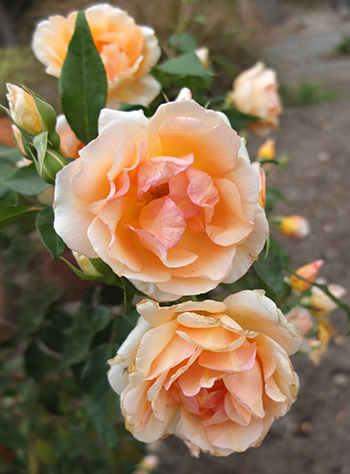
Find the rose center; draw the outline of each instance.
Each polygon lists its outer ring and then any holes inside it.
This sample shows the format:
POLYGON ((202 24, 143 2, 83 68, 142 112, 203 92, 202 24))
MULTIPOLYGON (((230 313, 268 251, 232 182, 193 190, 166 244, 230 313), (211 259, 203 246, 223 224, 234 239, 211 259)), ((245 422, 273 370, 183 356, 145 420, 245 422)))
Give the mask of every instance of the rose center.
POLYGON ((169 185, 167 182, 154 187, 150 187, 143 195, 143 201, 147 204, 152 201, 160 198, 169 194, 170 192, 169 185))

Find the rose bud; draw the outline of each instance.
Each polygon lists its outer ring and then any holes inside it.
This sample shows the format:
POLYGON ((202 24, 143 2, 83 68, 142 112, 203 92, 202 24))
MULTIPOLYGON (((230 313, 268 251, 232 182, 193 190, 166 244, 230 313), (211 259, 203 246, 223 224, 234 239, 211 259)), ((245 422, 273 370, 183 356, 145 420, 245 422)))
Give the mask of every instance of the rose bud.
MULTIPOLYGON (((318 260, 301 267, 294 272, 298 275, 308 281, 313 282, 317 275, 324 262, 323 260, 318 260)), ((297 291, 302 292, 307 291, 311 287, 311 283, 302 280, 295 275, 291 275, 289 283, 292 288, 297 291)))
POLYGON ((293 215, 291 216, 283 216, 280 221, 279 232, 284 235, 291 237, 300 239, 304 238, 310 234, 310 228, 309 221, 303 217, 299 215, 293 215))

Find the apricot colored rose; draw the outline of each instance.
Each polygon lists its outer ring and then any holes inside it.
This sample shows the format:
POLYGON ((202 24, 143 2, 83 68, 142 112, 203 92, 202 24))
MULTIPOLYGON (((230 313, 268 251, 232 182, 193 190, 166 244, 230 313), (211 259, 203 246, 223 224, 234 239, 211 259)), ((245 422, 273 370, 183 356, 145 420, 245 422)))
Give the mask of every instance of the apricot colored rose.
POLYGON ((147 119, 141 111, 121 112, 105 109, 100 115, 100 135, 80 151, 80 156, 57 174, 55 193, 55 230, 71 249, 90 258, 100 258, 109 265, 117 275, 127 277, 141 291, 161 301, 174 300, 182 296, 203 293, 215 288, 220 282, 232 283, 245 274, 264 246, 268 231, 266 216, 259 204, 259 176, 249 162, 243 142, 221 114, 203 108, 191 99, 163 104, 151 119, 147 119))
MULTIPOLYGON (((101 4, 88 8, 85 12, 92 36, 105 68, 108 81, 108 106, 117 107, 120 102, 147 106, 160 92, 160 85, 149 73, 151 69, 158 61, 161 53, 153 29, 136 25, 133 19, 125 11, 107 4, 101 4)), ((74 31, 77 16, 77 12, 73 12, 66 18, 56 15, 40 22, 37 26, 33 37, 32 48, 37 59, 45 65, 47 74, 59 77, 67 52, 69 43, 74 31)))
POLYGON ((259 62, 251 68, 241 73, 235 80, 233 86, 233 91, 228 95, 228 100, 233 102, 236 108, 243 113, 258 117, 261 119, 248 127, 255 133, 260 136, 266 136, 270 130, 278 127, 279 121, 279 116, 282 111, 281 101, 278 92, 278 86, 275 72, 270 69, 266 69, 263 63, 259 62))
POLYGON ((222 302, 211 301, 195 302, 191 301, 168 307, 161 307, 154 301, 144 300, 137 307, 140 317, 137 325, 120 348, 115 358, 110 361, 109 381, 114 390, 120 395, 121 407, 128 430, 139 440, 149 443, 173 433, 183 439, 195 455, 201 450, 218 455, 228 455, 260 444, 275 419, 284 415, 295 400, 298 390, 298 381, 288 356, 299 349, 301 342, 301 331, 293 324, 288 322, 276 305, 261 290, 245 291, 231 295, 222 302))

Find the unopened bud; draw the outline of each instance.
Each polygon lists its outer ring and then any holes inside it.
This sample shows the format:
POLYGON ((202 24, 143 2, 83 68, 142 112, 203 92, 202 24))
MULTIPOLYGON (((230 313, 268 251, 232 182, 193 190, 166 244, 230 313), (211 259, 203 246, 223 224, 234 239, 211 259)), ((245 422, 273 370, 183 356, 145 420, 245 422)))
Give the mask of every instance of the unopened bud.
POLYGON ((289 237, 301 239, 309 235, 310 233, 310 226, 308 220, 303 217, 299 215, 293 215, 291 216, 284 216, 281 218, 279 230, 280 233, 289 237))
POLYGON ((40 157, 38 157, 39 173, 42 179, 48 183, 53 184, 55 183, 55 179, 57 172, 61 170, 64 166, 68 164, 67 160, 62 154, 57 152, 53 150, 48 149, 45 154, 45 155, 42 161, 40 157))
POLYGON ((181 101, 188 100, 192 99, 192 95, 191 90, 186 87, 185 87, 181 89, 178 95, 175 100, 176 101, 181 101))
POLYGON ((260 146, 257 153, 259 158, 263 160, 274 160, 275 156, 275 140, 269 138, 260 146))
POLYGON ((84 255, 74 251, 72 251, 72 253, 82 271, 86 274, 91 276, 102 277, 102 276, 96 269, 92 264, 88 257, 84 255))
MULTIPOLYGON (((50 122, 51 128, 52 130, 52 119, 49 119, 42 116, 42 111, 39 109, 44 109, 44 106, 40 103, 39 106, 37 102, 39 102, 46 103, 41 99, 36 98, 34 94, 12 84, 7 84, 7 91, 8 89, 7 99, 9 103, 11 115, 12 119, 21 130, 30 134, 31 135, 36 135, 49 129, 48 125, 46 121, 50 122)), ((56 122, 56 115, 52 107, 47 104, 47 106, 51 109, 54 116, 54 122, 56 122)), ((47 112, 45 112, 45 116, 48 116, 47 112)))
MULTIPOLYGON (((295 271, 295 274, 301 277, 310 282, 314 281, 318 273, 324 262, 323 260, 318 260, 301 267, 295 271)), ((309 283, 301 279, 294 275, 292 275, 289 282, 291 287, 296 290, 300 292, 307 291, 311 287, 311 283, 309 283)))
POLYGON ((209 51, 208 47, 202 46, 204 47, 197 48, 195 51, 196 56, 197 56, 201 63, 204 69, 208 69, 209 65, 209 51))

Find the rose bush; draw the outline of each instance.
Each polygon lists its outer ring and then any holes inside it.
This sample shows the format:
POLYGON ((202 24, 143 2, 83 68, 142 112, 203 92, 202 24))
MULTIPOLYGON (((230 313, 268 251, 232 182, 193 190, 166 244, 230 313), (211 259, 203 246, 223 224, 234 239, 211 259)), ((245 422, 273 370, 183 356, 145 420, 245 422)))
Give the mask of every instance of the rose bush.
POLYGON ((296 399, 298 383, 288 355, 297 351, 301 343, 301 331, 293 324, 288 322, 282 313, 271 300, 265 297, 263 291, 244 291, 231 295, 221 303, 216 301, 188 302, 168 307, 161 307, 154 301, 144 300, 137 307, 140 317, 137 325, 120 348, 115 358, 110 361, 109 379, 113 388, 121 397, 121 406, 127 428, 140 441, 151 442, 170 434, 176 434, 188 444, 193 454, 198 454, 199 449, 218 455, 228 455, 260 444, 275 418, 283 416, 296 399))
POLYGON ((256 65, 238 75, 233 84, 233 90, 228 97, 228 101, 233 103, 238 110, 246 114, 255 116, 261 119, 248 126, 253 132, 262 137, 267 135, 271 129, 277 128, 279 123, 279 116, 282 112, 282 107, 279 95, 277 90, 278 86, 275 71, 270 69, 266 69, 264 63, 258 62, 256 65))
MULTIPOLYGON (((147 106, 160 92, 161 86, 149 73, 151 69, 158 61, 161 54, 157 39, 152 28, 136 25, 133 19, 125 11, 107 4, 101 4, 88 8, 85 12, 92 36, 105 68, 108 81, 108 98, 109 106, 118 106, 120 102, 147 106)), ((77 16, 77 12, 73 12, 66 18, 56 15, 40 22, 37 26, 33 37, 32 48, 37 59, 45 65, 47 74, 59 77, 67 53, 68 45, 73 34, 77 16)))
POLYGON ((80 151, 80 156, 57 174, 55 193, 55 230, 71 249, 90 258, 100 258, 109 265, 116 274, 129 278, 139 290, 159 300, 173 300, 182 296, 206 292, 214 288, 221 282, 233 283, 245 273, 262 250, 268 231, 266 216, 259 204, 259 177, 250 163, 244 144, 223 115, 203 108, 190 99, 161 105, 152 119, 147 119, 141 111, 127 112, 104 110, 100 116, 100 135, 80 151))

